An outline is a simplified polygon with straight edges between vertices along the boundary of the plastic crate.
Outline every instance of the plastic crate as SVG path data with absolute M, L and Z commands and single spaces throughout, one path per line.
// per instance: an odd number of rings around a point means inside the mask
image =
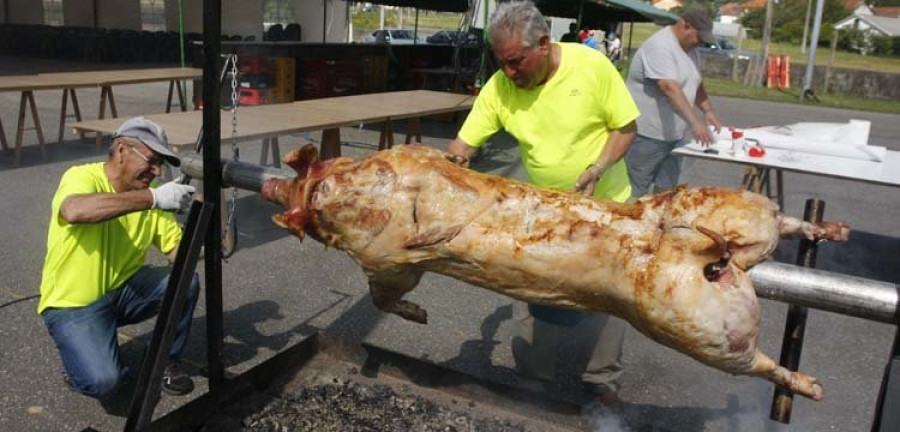
M 268 58 L 264 57 L 240 57 L 238 63 L 238 70 L 243 74 L 257 74 L 270 72 L 270 63 Z
M 269 90 L 248 88 L 241 88 L 239 91 L 239 100 L 241 105 L 262 105 L 270 103 L 270 94 Z

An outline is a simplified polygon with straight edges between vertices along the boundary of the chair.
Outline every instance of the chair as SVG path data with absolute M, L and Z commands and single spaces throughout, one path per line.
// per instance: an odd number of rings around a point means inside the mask
M 283 40 L 290 41 L 301 41 L 301 26 L 297 23 L 290 23 L 285 27 L 284 31 Z
M 265 32 L 264 37 L 264 41 L 280 41 L 284 40 L 284 30 L 281 24 L 274 24 Z

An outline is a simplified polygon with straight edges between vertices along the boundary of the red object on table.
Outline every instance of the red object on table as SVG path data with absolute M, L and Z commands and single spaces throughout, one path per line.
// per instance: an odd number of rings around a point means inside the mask
M 760 146 L 754 146 L 749 149 L 748 154 L 751 157 L 763 157 L 765 154 L 765 149 Z

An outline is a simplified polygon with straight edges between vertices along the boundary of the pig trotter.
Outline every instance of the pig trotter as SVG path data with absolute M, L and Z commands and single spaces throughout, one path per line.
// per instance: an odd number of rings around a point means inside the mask
M 790 217 L 783 215 L 779 215 L 779 230 L 782 237 L 788 238 L 801 237 L 813 241 L 826 241 L 845 242 L 849 239 L 850 228 L 848 224 L 841 222 L 829 222 L 813 223 Z
M 384 271 L 378 271 L 368 272 L 370 291 L 374 305 L 385 312 L 395 314 L 408 320 L 427 325 L 427 312 L 422 308 L 414 303 L 402 300 L 403 295 L 416 287 L 423 273 L 424 272 L 404 269 L 400 268 Z

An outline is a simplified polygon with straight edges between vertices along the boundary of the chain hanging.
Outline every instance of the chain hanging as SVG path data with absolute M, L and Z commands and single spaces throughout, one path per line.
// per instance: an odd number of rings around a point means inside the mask
M 229 54 L 226 58 L 226 68 L 229 61 L 231 65 L 231 101 L 232 105 L 231 112 L 231 140 L 232 158 L 234 162 L 239 162 L 239 150 L 236 139 L 238 122 L 237 112 L 239 104 L 238 83 L 239 79 L 238 62 L 238 58 L 236 54 Z M 228 209 L 228 215 L 223 234 L 223 239 L 228 239 L 229 234 L 234 235 L 235 239 L 232 243 L 232 254 L 236 246 L 237 232 L 230 232 L 237 229 L 234 225 L 235 210 L 238 192 L 237 187 L 232 187 L 231 202 Z

